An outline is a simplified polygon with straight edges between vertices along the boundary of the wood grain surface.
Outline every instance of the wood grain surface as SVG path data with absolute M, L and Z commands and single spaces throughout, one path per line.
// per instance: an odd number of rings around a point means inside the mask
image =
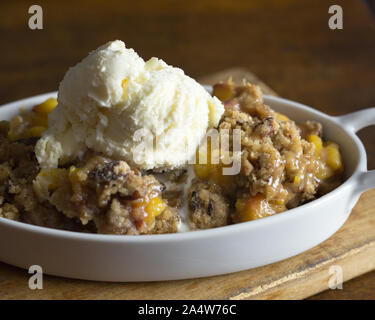
M 4 1 L 0 2 L 0 35 L 2 40 L 0 66 L 0 104 L 44 92 L 55 90 L 67 69 L 85 56 L 90 51 L 109 40 L 120 38 L 146 58 L 156 56 L 184 69 L 186 73 L 196 78 L 234 67 L 246 68 L 254 73 L 281 96 L 313 106 L 329 114 L 338 115 L 375 105 L 375 19 L 365 1 L 355 0 L 336 1 L 296 0 L 246 0 L 230 1 L 222 0 L 180 1 L 98 1 L 38 1 L 44 11 L 44 30 L 30 30 L 27 26 L 29 1 Z M 34 292 L 27 288 L 28 274 L 24 271 L 0 263 L 0 298 L 187 298 L 302 298 L 327 288 L 327 267 L 333 263 L 340 263 L 344 268 L 345 280 L 374 269 L 373 238 L 374 190 L 363 195 L 349 220 L 339 232 L 322 245 L 309 251 L 310 256 L 301 261 L 299 256 L 268 267 L 220 277 L 165 283 L 141 284 L 117 284 L 88 282 L 46 277 L 44 290 Z M 317 299 L 360 298 L 375 298 L 375 272 L 345 283 L 343 290 L 327 291 L 313 297 Z M 328 28 L 328 7 L 332 4 L 341 4 L 344 11 L 344 30 L 333 31 Z M 360 135 L 367 149 L 369 168 L 375 168 L 374 127 L 361 130 Z M 284 277 L 280 277 L 280 270 L 284 270 Z

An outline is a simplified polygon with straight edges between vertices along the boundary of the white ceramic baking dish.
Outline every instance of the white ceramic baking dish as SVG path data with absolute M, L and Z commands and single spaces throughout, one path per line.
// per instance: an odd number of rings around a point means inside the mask
M 362 192 L 375 186 L 375 171 L 367 171 L 365 149 L 355 133 L 360 129 L 375 123 L 375 108 L 365 110 L 339 117 L 332 117 L 301 104 L 276 97 L 265 96 L 265 102 L 280 112 L 299 122 L 309 119 L 321 122 L 324 127 L 325 137 L 340 144 L 345 166 L 346 178 L 344 183 L 332 192 L 312 202 L 279 214 L 259 220 L 207 230 L 175 234 L 138 236 L 123 236 L 88 234 L 56 230 L 35 226 L 0 218 L 0 260 L 9 264 L 23 268 L 28 268 L 32 265 L 40 265 L 45 273 L 58 276 L 91 280 L 114 281 L 151 281 L 202 277 L 228 273 L 261 266 L 285 259 L 298 254 L 315 246 L 328 238 L 343 225 Z M 57 93 L 49 93 L 10 103 L 0 108 L 0 119 L 8 120 L 18 112 L 20 108 L 28 108 Z

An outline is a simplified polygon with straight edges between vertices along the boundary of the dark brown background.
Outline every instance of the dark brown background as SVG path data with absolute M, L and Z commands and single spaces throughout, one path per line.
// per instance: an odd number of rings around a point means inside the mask
M 329 114 L 336 115 L 375 106 L 375 18 L 370 7 L 375 7 L 372 1 L 350 0 L 345 1 L 303 0 L 254 0 L 230 1 L 226 0 L 188 1 L 123 1 L 0 1 L 0 104 L 40 93 L 56 90 L 67 68 L 86 56 L 89 51 L 110 40 L 122 39 L 128 47 L 132 47 L 145 59 L 155 56 L 162 58 L 170 64 L 183 68 L 187 74 L 196 78 L 225 69 L 237 66 L 247 68 L 256 74 L 280 95 L 312 106 Z M 313 297 L 317 299 L 338 299 L 342 298 L 375 299 L 375 271 L 344 284 L 344 290 L 325 292 Z M 344 30 L 331 31 L 328 27 L 328 7 L 333 4 L 341 4 L 344 12 Z M 30 30 L 28 26 L 28 7 L 33 4 L 41 5 L 44 12 L 44 30 Z M 374 128 L 367 128 L 360 133 L 369 154 L 369 168 L 375 168 Z

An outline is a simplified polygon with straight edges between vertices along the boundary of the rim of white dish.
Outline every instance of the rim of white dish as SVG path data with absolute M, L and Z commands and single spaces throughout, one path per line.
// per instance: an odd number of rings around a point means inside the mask
M 294 218 L 297 215 L 304 215 L 308 210 L 304 212 L 304 208 L 317 207 L 322 205 L 344 189 L 354 187 L 358 182 L 358 173 L 366 170 L 366 154 L 365 149 L 361 141 L 354 132 L 352 132 L 336 121 L 335 118 L 310 107 L 294 101 L 274 96 L 264 95 L 266 102 L 272 105 L 272 101 L 287 104 L 314 114 L 319 117 L 327 120 L 334 126 L 339 127 L 348 134 L 355 143 L 359 157 L 352 173 L 343 183 L 332 191 L 310 202 L 289 210 L 270 216 L 261 219 L 218 227 L 216 228 L 177 233 L 142 235 L 127 235 L 95 234 L 56 229 L 29 224 L 0 217 L 0 223 L 5 224 L 12 228 L 21 231 L 33 233 L 41 235 L 80 240 L 121 243 L 122 242 L 154 242 L 196 240 L 234 233 L 246 230 L 249 231 L 260 226 L 276 223 L 281 219 L 285 220 Z M 56 91 L 30 97 L 1 105 L 11 107 L 31 99 L 42 99 L 48 96 L 56 96 Z

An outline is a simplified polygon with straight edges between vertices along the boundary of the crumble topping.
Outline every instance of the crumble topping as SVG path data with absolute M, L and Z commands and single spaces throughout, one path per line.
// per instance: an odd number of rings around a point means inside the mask
M 246 83 L 238 85 L 228 82 L 215 85 L 213 94 L 223 102 L 225 111 L 216 129 L 229 140 L 229 150 L 233 150 L 234 129 L 240 131 L 240 172 L 235 175 L 223 175 L 222 169 L 228 166 L 222 159 L 233 157 L 233 151 L 223 154 L 208 141 L 206 152 L 207 164 L 189 164 L 174 170 L 141 170 L 121 160 L 109 158 L 90 149 L 82 156 L 56 168 L 40 168 L 35 156 L 35 145 L 46 126 L 48 113 L 57 105 L 51 99 L 27 112 L 23 112 L 9 122 L 0 121 L 0 217 L 48 227 L 83 232 L 128 235 L 173 233 L 183 229 L 183 223 L 190 230 L 213 228 L 258 219 L 279 213 L 315 199 L 337 187 L 342 182 L 343 166 L 338 144 L 324 140 L 322 124 L 311 120 L 298 124 L 264 104 L 262 93 L 259 87 Z M 219 155 L 219 163 L 212 162 L 214 155 Z

